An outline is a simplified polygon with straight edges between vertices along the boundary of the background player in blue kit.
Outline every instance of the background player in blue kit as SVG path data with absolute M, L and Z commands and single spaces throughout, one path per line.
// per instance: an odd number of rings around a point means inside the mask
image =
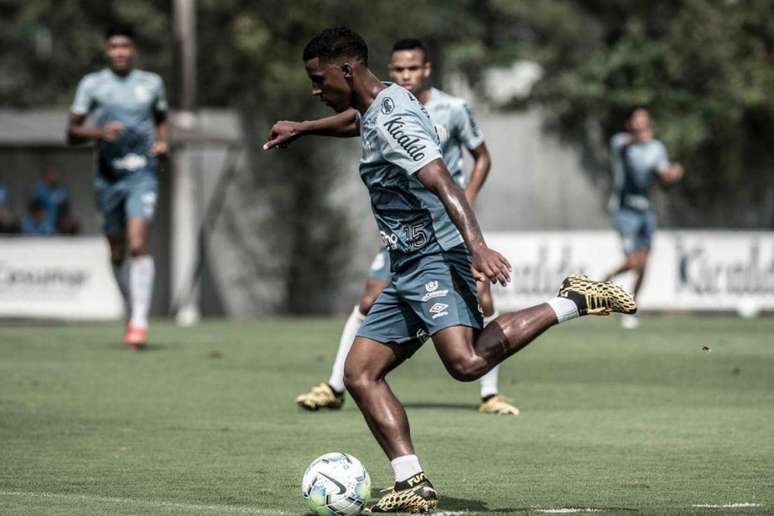
M 469 204 L 473 206 L 491 168 L 491 159 L 482 134 L 464 100 L 447 94 L 430 86 L 432 67 L 426 46 L 417 38 L 398 40 L 393 47 L 389 67 L 391 79 L 414 94 L 427 110 L 439 136 L 444 161 L 454 180 L 464 191 Z M 346 320 L 329 380 L 298 396 L 295 403 L 306 410 L 317 410 L 321 408 L 340 409 L 344 401 L 344 369 L 345 361 L 355 337 L 372 305 L 380 293 L 389 284 L 391 277 L 389 254 L 382 249 L 375 257 L 369 269 L 366 284 L 360 300 Z M 480 379 L 480 413 L 519 415 L 519 409 L 507 398 L 498 393 L 498 379 L 499 367 L 495 367 Z M 477 282 L 478 294 L 484 317 L 485 326 L 497 317 L 488 282 Z M 463 147 L 469 151 L 474 160 L 470 179 L 466 180 L 463 168 Z M 342 120 L 344 125 L 356 124 L 358 114 L 356 110 L 351 110 L 352 120 Z
M 280 146 L 302 132 L 321 135 L 360 136 L 361 145 L 360 176 L 367 187 L 383 246 L 389 251 L 393 276 L 367 315 L 345 363 L 345 386 L 356 402 L 370 430 L 390 460 L 396 484 L 371 508 L 372 512 L 425 512 L 437 506 L 437 494 L 415 456 L 406 411 L 386 382 L 386 375 L 406 360 L 430 337 L 440 358 L 450 375 L 461 381 L 474 381 L 556 324 L 587 314 L 606 315 L 613 311 L 633 313 L 637 308 L 631 296 L 615 285 L 572 275 L 564 280 L 555 299 L 517 312 L 503 314 L 484 329 L 475 284 L 476 280 L 506 283 L 510 280 L 510 263 L 501 255 L 487 246 L 463 190 L 454 182 L 443 161 L 439 137 L 425 108 L 411 92 L 397 85 L 385 85 L 368 68 L 368 48 L 361 37 L 345 27 L 324 30 L 309 42 L 302 53 L 305 67 L 312 84 L 312 93 L 340 114 L 354 107 L 360 114 L 356 130 L 344 131 L 328 122 L 315 121 L 293 128 L 283 122 L 274 125 L 264 149 Z
M 658 181 L 663 186 L 674 184 L 682 178 L 685 169 L 678 163 L 670 163 L 664 143 L 655 139 L 648 110 L 640 107 L 633 109 L 626 120 L 626 131 L 615 134 L 610 140 L 610 149 L 613 174 L 613 192 L 609 204 L 614 226 L 620 235 L 625 255 L 625 262 L 605 278 L 606 282 L 623 272 L 634 271 L 636 275 L 633 293 L 636 298 L 641 288 L 646 270 L 653 237 L 656 229 L 656 214 L 652 205 L 651 192 L 654 181 Z M 623 315 L 622 324 L 625 328 L 634 329 L 639 325 L 635 315 Z
M 110 245 L 112 264 L 119 286 L 131 310 L 123 341 L 136 352 L 147 343 L 148 314 L 150 307 L 155 269 L 149 246 L 149 229 L 155 212 L 158 193 L 158 157 L 168 153 L 167 106 L 162 78 L 156 74 L 134 68 L 135 48 L 132 28 L 115 26 L 107 31 L 105 40 L 108 68 L 86 75 L 79 83 L 71 109 L 67 131 L 68 141 L 72 144 L 95 141 L 97 149 L 97 173 L 94 181 L 98 207 L 103 217 L 103 229 Z M 128 281 L 124 278 L 123 267 L 127 251 L 129 255 Z

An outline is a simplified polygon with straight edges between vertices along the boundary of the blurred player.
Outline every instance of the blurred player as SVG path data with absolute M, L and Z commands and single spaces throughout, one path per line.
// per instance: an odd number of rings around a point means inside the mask
M 426 47 L 419 39 L 404 39 L 395 43 L 389 67 L 391 79 L 414 94 L 425 107 L 434 123 L 440 138 L 444 161 L 455 182 L 464 189 L 468 202 L 472 207 L 490 169 L 491 160 L 483 137 L 464 100 L 449 95 L 431 86 L 429 81 L 432 71 Z M 375 257 L 368 272 L 368 278 L 359 303 L 353 310 L 345 324 L 330 377 L 328 381 L 297 397 L 296 402 L 300 407 L 309 410 L 317 410 L 321 408 L 340 409 L 344 402 L 344 367 L 346 359 L 355 337 L 376 298 L 389 283 L 391 278 L 389 254 L 383 249 Z M 507 398 L 498 393 L 498 377 L 499 367 L 495 367 L 480 379 L 480 412 L 505 415 L 519 415 L 519 409 Z M 477 282 L 478 294 L 484 317 L 484 325 L 488 324 L 499 315 L 495 310 L 488 282 Z M 474 160 L 472 173 L 467 185 L 463 167 L 463 147 L 469 151 Z M 351 110 L 354 121 L 358 111 Z
M 610 206 L 614 225 L 621 237 L 626 257 L 624 263 L 605 278 L 607 282 L 619 274 L 633 270 L 637 274 L 633 292 L 635 299 L 641 288 L 648 262 L 649 254 L 656 225 L 656 215 L 651 202 L 651 189 L 655 179 L 664 187 L 673 184 L 680 180 L 685 172 L 679 163 L 670 163 L 664 143 L 655 139 L 648 111 L 640 106 L 631 112 L 626 122 L 626 131 L 614 135 L 611 139 L 610 147 L 612 166 L 614 176 L 613 189 Z M 633 329 L 638 326 L 638 319 L 633 315 L 623 315 L 622 324 L 625 328 Z
M 133 68 L 135 50 L 133 31 L 128 27 L 115 26 L 106 31 L 105 45 L 108 68 L 86 75 L 79 83 L 71 109 L 67 133 L 69 144 L 97 141 L 97 172 L 95 183 L 98 208 L 103 215 L 103 229 L 110 245 L 113 269 L 121 291 L 130 308 L 130 314 L 124 337 L 125 344 L 135 352 L 147 343 L 148 316 L 151 302 L 155 268 L 149 248 L 149 233 L 156 206 L 158 191 L 158 157 L 168 153 L 167 104 L 162 80 L 157 74 Z M 129 256 L 127 283 L 122 272 L 127 251 Z
M 395 485 L 370 509 L 374 512 L 425 512 L 437 506 L 437 494 L 414 453 L 406 411 L 385 381 L 386 375 L 410 357 L 429 336 L 449 374 L 459 381 L 474 381 L 556 324 L 587 314 L 637 311 L 633 298 L 617 286 L 577 276 L 567 277 L 560 288 L 559 295 L 545 303 L 500 316 L 484 329 L 474 281 L 509 282 L 511 266 L 503 256 L 487 247 L 473 212 L 462 189 L 453 181 L 444 163 L 437 132 L 425 108 L 412 93 L 398 85 L 384 85 L 368 68 L 368 49 L 361 37 L 345 27 L 323 30 L 309 42 L 302 53 L 306 71 L 312 83 L 312 92 L 344 118 L 352 107 L 360 113 L 354 124 L 343 131 L 342 125 L 328 119 L 297 124 L 279 122 L 274 125 L 264 149 L 285 145 L 302 134 L 360 137 L 362 152 L 359 174 L 367 187 L 384 246 L 390 253 L 392 277 L 369 311 L 345 361 L 345 386 L 357 404 L 371 432 L 389 458 L 395 478 Z

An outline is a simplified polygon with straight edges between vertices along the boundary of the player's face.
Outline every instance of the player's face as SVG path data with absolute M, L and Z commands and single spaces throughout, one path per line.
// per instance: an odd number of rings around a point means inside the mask
M 312 83 L 312 94 L 319 97 L 321 101 L 325 103 L 335 111 L 340 113 L 349 109 L 352 95 L 352 88 L 348 79 L 351 78 L 351 71 L 348 64 L 343 65 L 335 63 L 321 63 L 318 57 L 305 62 L 305 66 L 308 76 Z
M 106 43 L 106 53 L 110 68 L 114 71 L 119 73 L 129 71 L 132 67 L 135 54 L 134 45 L 131 38 L 124 36 L 111 36 Z
M 638 109 L 632 113 L 627 123 L 628 129 L 635 137 L 647 135 L 650 131 L 651 127 L 650 119 L 648 111 L 644 109 Z
M 388 65 L 390 77 L 394 82 L 415 94 L 424 89 L 431 74 L 431 65 L 429 61 L 425 61 L 425 57 L 423 51 L 419 49 L 414 49 L 410 50 L 401 50 L 393 52 L 390 64 Z

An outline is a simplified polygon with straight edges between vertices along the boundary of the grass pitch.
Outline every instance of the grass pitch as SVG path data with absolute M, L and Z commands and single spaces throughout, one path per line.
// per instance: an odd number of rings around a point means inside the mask
M 121 330 L 117 325 L 0 326 L 0 514 L 303 514 L 300 480 L 307 463 L 326 451 L 344 450 L 363 460 L 377 488 L 391 485 L 391 470 L 350 398 L 340 412 L 303 413 L 292 404 L 294 396 L 327 378 L 343 320 L 333 319 L 244 322 L 208 322 L 189 329 L 158 322 L 152 329 L 153 348 L 136 355 L 117 343 Z M 445 373 L 430 343 L 390 377 L 392 386 L 407 407 L 418 455 L 441 496 L 439 511 L 522 513 L 590 508 L 603 513 L 774 513 L 774 319 L 743 321 L 731 318 L 645 317 L 639 331 L 626 332 L 611 318 L 574 321 L 553 329 L 504 364 L 500 374 L 501 391 L 514 399 L 523 412 L 519 417 L 477 415 L 478 384 L 458 384 Z

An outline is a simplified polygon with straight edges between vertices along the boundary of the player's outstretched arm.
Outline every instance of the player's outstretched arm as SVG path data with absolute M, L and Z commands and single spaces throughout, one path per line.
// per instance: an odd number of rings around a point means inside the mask
M 299 122 L 287 121 L 279 121 L 272 127 L 266 142 L 263 146 L 264 151 L 279 147 L 285 147 L 300 137 L 308 135 L 328 136 L 345 138 L 359 136 L 359 113 L 354 109 L 350 109 L 336 115 L 315 120 Z
M 679 163 L 671 163 L 668 167 L 661 171 L 659 173 L 657 177 L 660 185 L 666 187 L 676 183 L 681 180 L 684 174 L 684 167 Z
M 468 203 L 462 190 L 452 179 L 443 161 L 439 158 L 432 161 L 419 170 L 416 174 L 417 179 L 429 190 L 439 197 L 452 221 L 461 233 L 471 255 L 473 273 L 476 280 L 483 281 L 500 282 L 503 286 L 510 281 L 510 273 L 511 267 L 508 261 L 496 251 L 489 249 L 485 242 L 479 226 L 472 209 Z
M 481 143 L 480 145 L 469 151 L 474 158 L 474 163 L 469 182 L 465 189 L 465 196 L 469 204 L 473 206 L 478 195 L 489 173 L 491 166 L 491 157 L 485 143 Z

